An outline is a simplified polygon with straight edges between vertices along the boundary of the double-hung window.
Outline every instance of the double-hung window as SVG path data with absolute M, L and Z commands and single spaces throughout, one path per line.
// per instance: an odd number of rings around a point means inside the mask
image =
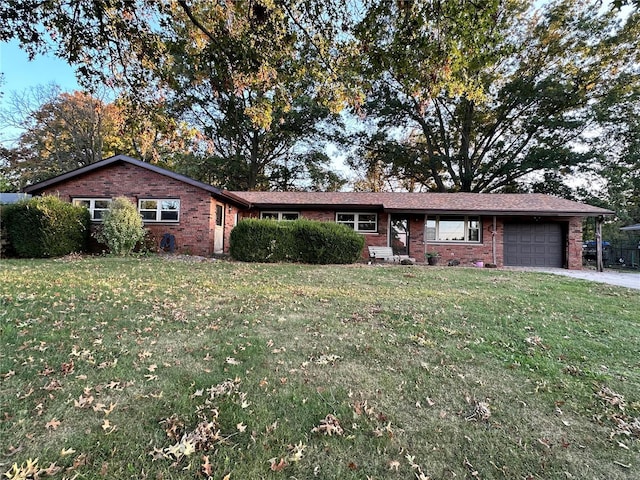
M 260 217 L 262 219 L 269 219 L 278 221 L 289 220 L 289 221 L 293 220 L 297 220 L 301 217 L 298 212 L 290 212 L 268 211 L 262 211 Z
M 481 240 L 481 225 L 480 218 L 476 216 L 437 216 L 427 218 L 425 235 L 427 241 L 436 242 L 452 242 L 479 243 Z
M 377 213 L 346 213 L 338 212 L 336 215 L 336 222 L 347 226 L 360 233 L 377 233 Z
M 139 199 L 138 204 L 138 210 L 145 222 L 179 222 L 180 200 L 178 199 Z
M 90 213 L 90 217 L 91 221 L 96 222 L 101 222 L 104 216 L 110 207 L 111 203 L 111 199 L 103 198 L 73 198 L 72 203 L 77 206 L 82 206 L 88 209 Z

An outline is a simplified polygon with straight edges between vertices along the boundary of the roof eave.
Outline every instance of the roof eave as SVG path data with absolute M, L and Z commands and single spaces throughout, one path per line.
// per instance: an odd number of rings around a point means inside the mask
M 418 209 L 384 208 L 384 212 L 395 213 L 420 214 L 430 214 L 439 215 L 443 214 L 468 215 L 499 216 L 522 216 L 555 217 L 591 217 L 603 215 L 609 216 L 616 214 L 611 211 L 586 212 L 584 211 L 544 211 L 522 210 L 482 210 L 460 209 L 428 209 L 430 208 Z
M 338 210 L 349 211 L 353 210 L 360 211 L 378 211 L 383 210 L 383 205 L 361 204 L 307 204 L 285 203 L 276 203 L 254 202 L 251 204 L 251 208 L 262 210 L 269 209 L 280 210 L 284 210 L 286 209 L 291 211 L 296 210 Z

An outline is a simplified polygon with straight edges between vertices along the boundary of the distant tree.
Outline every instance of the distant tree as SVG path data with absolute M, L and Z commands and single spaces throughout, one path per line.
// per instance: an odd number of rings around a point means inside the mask
M 122 139 L 118 133 L 118 113 L 115 108 L 83 92 L 66 93 L 60 91 L 59 87 L 53 86 L 36 88 L 22 94 L 14 93 L 10 98 L 10 106 L 0 112 L 0 124 L 22 129 L 22 133 L 17 140 L 9 166 L 21 179 L 21 183 L 38 181 L 70 170 L 96 162 L 106 156 L 113 154 L 120 149 Z
M 42 180 L 95 162 L 118 153 L 130 155 L 142 160 L 170 166 L 197 148 L 196 132 L 169 117 L 162 104 L 150 105 L 143 111 L 139 105 L 127 101 L 126 97 L 120 97 L 114 102 L 106 102 L 85 92 L 62 92 L 57 85 L 35 87 L 22 93 L 12 92 L 8 106 L 0 111 L 0 125 L 11 127 L 20 133 L 10 147 L 3 147 L 3 172 L 19 186 Z
M 387 164 L 386 170 L 397 179 L 412 179 L 418 186 L 437 191 L 463 191 L 482 192 L 523 190 L 532 178 L 563 172 L 569 174 L 595 166 L 600 152 L 589 149 L 590 137 L 598 128 L 596 105 L 609 95 L 617 83 L 628 82 L 629 88 L 638 90 L 637 54 L 640 35 L 637 13 L 622 22 L 615 12 L 599 12 L 573 0 L 558 1 L 524 11 L 525 3 L 506 1 L 482 2 L 397 2 L 375 3 L 356 32 L 361 45 L 361 73 L 372 82 L 364 109 L 370 121 L 372 135 L 366 138 L 351 165 L 364 173 Z

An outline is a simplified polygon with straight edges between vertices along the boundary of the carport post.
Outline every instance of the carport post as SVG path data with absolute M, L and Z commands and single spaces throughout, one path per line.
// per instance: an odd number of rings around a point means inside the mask
M 596 219 L 596 230 L 595 234 L 596 238 L 596 266 L 598 272 L 603 272 L 603 263 L 602 240 L 602 226 L 604 218 L 603 216 L 597 216 Z

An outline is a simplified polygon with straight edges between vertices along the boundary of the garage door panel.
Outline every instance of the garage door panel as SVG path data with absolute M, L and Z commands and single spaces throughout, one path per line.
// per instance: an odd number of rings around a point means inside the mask
M 504 237 L 504 264 L 509 266 L 563 267 L 564 262 L 564 240 L 562 227 L 560 223 L 521 223 L 505 224 Z

